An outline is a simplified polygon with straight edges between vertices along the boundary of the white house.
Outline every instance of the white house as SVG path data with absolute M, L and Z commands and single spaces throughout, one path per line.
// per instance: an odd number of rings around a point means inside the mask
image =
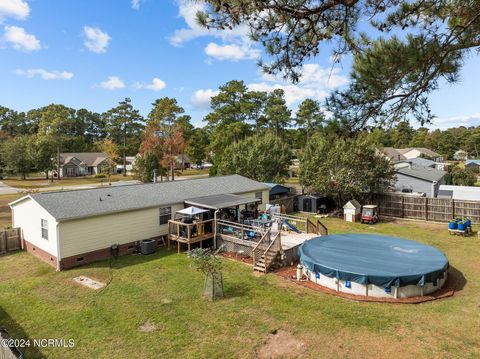
M 118 255 L 127 254 L 134 251 L 140 240 L 152 238 L 159 238 L 168 234 L 168 220 L 172 219 L 175 212 L 184 208 L 186 201 L 203 196 L 212 196 L 224 194 L 237 195 L 254 202 L 259 202 L 259 209 L 264 210 L 269 198 L 269 187 L 259 182 L 237 175 L 232 175 L 171 182 L 132 185 L 71 191 L 38 193 L 25 196 L 11 203 L 13 227 L 20 227 L 23 235 L 25 249 L 60 270 L 111 257 L 112 246 L 118 245 Z

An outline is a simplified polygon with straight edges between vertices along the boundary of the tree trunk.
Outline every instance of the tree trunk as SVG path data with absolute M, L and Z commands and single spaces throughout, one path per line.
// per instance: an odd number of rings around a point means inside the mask
M 61 179 L 60 172 L 60 146 L 57 146 L 57 179 L 59 180 Z

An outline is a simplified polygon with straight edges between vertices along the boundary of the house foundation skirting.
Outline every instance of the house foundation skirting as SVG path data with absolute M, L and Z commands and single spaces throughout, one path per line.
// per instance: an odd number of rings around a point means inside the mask
M 23 240 L 23 249 L 32 254 L 43 261 L 55 268 L 57 267 L 57 257 L 41 249 L 29 242 L 25 240 Z

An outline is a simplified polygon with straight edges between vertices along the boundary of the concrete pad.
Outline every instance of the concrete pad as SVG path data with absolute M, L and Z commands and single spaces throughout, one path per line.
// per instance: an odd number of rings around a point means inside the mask
M 101 282 L 99 282 L 85 276 L 81 276 L 73 278 L 74 281 L 79 284 L 92 289 L 97 290 L 102 288 L 105 287 L 105 284 Z

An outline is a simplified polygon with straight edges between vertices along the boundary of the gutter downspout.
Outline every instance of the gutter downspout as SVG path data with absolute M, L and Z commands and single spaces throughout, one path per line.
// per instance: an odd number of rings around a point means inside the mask
M 217 215 L 219 211 L 219 209 L 216 209 L 214 213 L 214 239 L 213 243 L 214 245 L 214 249 L 218 248 L 217 247 Z
M 59 232 L 59 222 L 57 222 L 56 227 L 56 233 L 57 251 L 57 266 L 56 270 L 59 271 L 61 270 L 60 266 L 61 254 L 60 249 Z

